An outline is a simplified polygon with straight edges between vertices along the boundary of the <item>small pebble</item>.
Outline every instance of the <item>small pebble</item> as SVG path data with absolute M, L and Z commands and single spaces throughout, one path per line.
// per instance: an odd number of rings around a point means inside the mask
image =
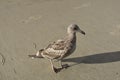
M 30 57 L 33 59 L 34 59 L 34 57 Z

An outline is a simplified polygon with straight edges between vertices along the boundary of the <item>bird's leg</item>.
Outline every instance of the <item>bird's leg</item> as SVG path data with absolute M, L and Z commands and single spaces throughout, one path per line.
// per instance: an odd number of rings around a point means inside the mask
M 53 71 L 57 73 L 58 72 L 57 68 L 55 68 L 51 59 L 50 60 L 51 66 Z
M 63 70 L 63 68 L 68 69 L 66 68 L 71 67 L 67 64 L 62 65 L 64 64 L 62 64 L 62 60 L 60 60 L 60 64 L 62 68 Z
M 59 60 L 61 68 L 63 68 L 62 62 L 63 61 Z

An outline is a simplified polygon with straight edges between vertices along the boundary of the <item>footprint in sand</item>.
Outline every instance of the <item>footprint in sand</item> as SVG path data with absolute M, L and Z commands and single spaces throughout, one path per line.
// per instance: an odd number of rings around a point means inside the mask
M 79 9 L 84 8 L 91 6 L 91 4 L 89 3 L 85 3 L 79 6 L 78 6 L 72 8 L 77 10 Z
M 3 54 L 1 53 L 0 52 L 1 60 L 2 65 L 4 65 L 5 62 L 5 58 Z
M 27 23 L 31 22 L 36 21 L 42 18 L 42 16 L 29 16 L 28 18 L 22 21 L 22 23 Z
M 110 35 L 117 36 L 119 36 L 120 34 L 120 24 L 118 25 L 116 25 L 114 29 L 112 29 L 114 30 L 110 32 Z

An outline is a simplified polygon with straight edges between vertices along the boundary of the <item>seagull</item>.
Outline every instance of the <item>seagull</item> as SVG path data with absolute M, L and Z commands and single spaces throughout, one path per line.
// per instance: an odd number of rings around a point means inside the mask
M 60 39 L 49 44 L 46 48 L 42 49 L 41 49 L 38 51 L 37 51 L 36 55 L 29 55 L 29 57 L 40 58 L 48 58 L 46 59 L 50 60 L 51 66 L 53 71 L 57 73 L 57 72 L 60 70 L 53 65 L 53 60 L 57 60 L 60 61 L 61 69 L 69 67 L 69 65 L 67 64 L 63 65 L 62 62 L 63 59 L 71 54 L 75 51 L 76 47 L 76 33 L 79 32 L 83 34 L 84 36 L 85 34 L 85 32 L 79 28 L 80 27 L 76 24 L 72 24 L 68 26 L 67 30 L 67 34 L 65 38 L 61 39 Z

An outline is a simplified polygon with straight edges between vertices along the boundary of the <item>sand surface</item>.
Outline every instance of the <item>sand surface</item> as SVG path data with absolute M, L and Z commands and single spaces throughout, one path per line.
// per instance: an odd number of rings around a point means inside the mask
M 120 80 L 120 0 L 0 0 L 0 80 Z M 37 50 L 38 50 L 46 46 L 51 42 L 63 37 L 66 32 L 66 28 L 70 23 L 75 23 L 79 25 L 81 29 L 86 32 L 86 36 L 80 35 L 82 34 L 77 34 L 77 50 L 70 56 L 64 59 L 64 63 L 67 63 L 72 66 L 67 69 L 65 69 L 60 72 L 56 74 L 52 71 L 49 61 L 45 59 L 32 59 L 27 56 L 30 54 L 35 54 L 36 50 L 33 44 L 36 43 L 37 45 Z

